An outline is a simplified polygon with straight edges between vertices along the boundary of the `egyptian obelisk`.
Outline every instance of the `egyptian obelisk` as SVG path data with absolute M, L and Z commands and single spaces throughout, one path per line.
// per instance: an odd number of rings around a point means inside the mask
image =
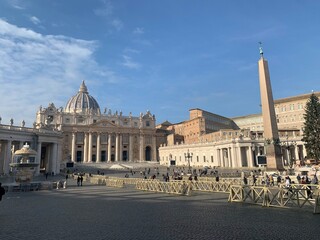
M 269 72 L 267 60 L 263 58 L 263 51 L 260 45 L 260 58 L 258 62 L 259 73 L 260 93 L 261 97 L 262 113 L 264 129 L 264 137 L 266 141 L 265 147 L 267 160 L 267 170 L 278 170 L 282 171 L 284 168 L 282 163 L 281 154 L 281 148 L 279 144 L 279 139 L 278 130 L 275 111 L 272 91 Z

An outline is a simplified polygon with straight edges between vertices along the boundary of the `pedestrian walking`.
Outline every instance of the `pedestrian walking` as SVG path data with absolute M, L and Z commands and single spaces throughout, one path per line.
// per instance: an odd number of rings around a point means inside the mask
M 83 176 L 81 174 L 80 179 L 80 184 L 82 187 L 83 180 Z
M 243 180 L 244 185 L 247 185 L 248 183 L 247 176 L 246 178 L 244 175 Z
M 2 186 L 2 183 L 0 183 L 0 202 L 2 200 L 2 196 L 5 195 L 5 190 Z
M 77 186 L 80 186 L 80 176 L 78 174 L 77 181 Z

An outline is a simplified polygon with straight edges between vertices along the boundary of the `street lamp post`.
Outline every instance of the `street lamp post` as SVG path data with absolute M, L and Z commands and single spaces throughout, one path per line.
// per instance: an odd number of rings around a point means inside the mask
M 188 153 L 183 154 L 185 155 L 185 158 L 188 162 L 188 173 L 192 174 L 191 173 L 190 159 L 191 161 L 192 159 L 193 154 L 189 152 L 189 148 L 187 152 Z

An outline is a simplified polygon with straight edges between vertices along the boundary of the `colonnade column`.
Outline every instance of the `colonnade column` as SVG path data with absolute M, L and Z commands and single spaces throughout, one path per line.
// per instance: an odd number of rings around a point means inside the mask
M 0 140 L 0 143 L 2 147 L 0 153 L 0 159 L 4 159 L 5 157 L 3 146 L 4 146 L 3 143 L 4 142 Z M 4 172 L 4 161 L 0 161 L 0 174 L 3 174 Z
M 249 155 L 247 163 L 248 161 L 248 167 L 252 168 L 253 166 L 253 152 L 251 148 L 251 146 L 249 146 L 248 149 Z
M 294 151 L 295 157 L 294 155 L 294 160 L 300 160 L 299 157 L 299 147 L 300 146 L 296 145 L 294 147 Z
M 100 147 L 101 149 L 100 136 L 102 134 L 98 133 L 97 133 L 96 148 L 96 152 L 97 150 L 96 155 L 96 162 L 101 162 L 101 152 Z
M 238 161 L 239 165 L 238 167 L 242 167 L 243 166 L 241 154 L 241 148 L 239 145 L 238 150 L 238 155 L 237 153 L 238 157 Z
M 92 132 L 89 132 L 88 145 L 88 162 L 92 162 Z
M 131 161 L 132 163 L 133 159 L 133 138 L 134 136 L 130 134 L 129 137 L 129 161 Z
M 58 145 L 57 143 L 53 143 L 52 146 L 51 158 L 50 161 L 51 171 L 55 173 L 53 174 L 57 174 L 57 157 Z
M 87 162 L 88 160 L 88 133 L 84 133 L 84 155 L 83 162 Z
M 235 146 L 233 145 L 231 149 L 232 164 L 232 167 L 237 167 L 237 160 L 235 154 Z
M 304 145 L 302 145 L 303 153 L 302 160 L 304 160 L 304 159 L 307 155 L 306 149 Z
M 230 147 L 228 147 L 228 155 L 229 163 L 229 167 L 233 167 L 233 163 L 232 165 L 233 161 L 232 163 L 233 159 L 232 156 L 233 158 L 232 153 L 232 148 Z
M 222 147 L 220 150 L 220 165 L 221 167 L 225 167 L 224 156 L 224 152 L 223 154 L 224 149 Z
M 4 162 L 4 174 L 9 174 L 9 168 L 10 170 L 9 163 L 11 162 L 12 156 L 11 147 L 12 149 L 12 142 L 13 141 L 9 140 L 7 142 L 6 148 L 6 152 Z
M 71 152 L 71 160 L 72 162 L 76 162 L 76 134 L 74 131 L 72 134 Z
M 38 175 L 40 172 L 41 156 L 42 142 L 38 142 L 37 144 L 37 148 L 36 152 L 37 150 L 36 163 L 37 163 L 39 164 L 37 168 L 36 169 L 36 173 L 34 174 Z
M 111 162 L 111 134 L 108 134 L 108 157 L 107 161 L 110 162 Z

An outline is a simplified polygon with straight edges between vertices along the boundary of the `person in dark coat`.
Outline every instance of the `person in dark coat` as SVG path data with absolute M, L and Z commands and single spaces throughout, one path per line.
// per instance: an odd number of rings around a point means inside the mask
M 2 186 L 2 183 L 0 183 L 0 202 L 2 200 L 2 196 L 5 195 L 5 190 Z

